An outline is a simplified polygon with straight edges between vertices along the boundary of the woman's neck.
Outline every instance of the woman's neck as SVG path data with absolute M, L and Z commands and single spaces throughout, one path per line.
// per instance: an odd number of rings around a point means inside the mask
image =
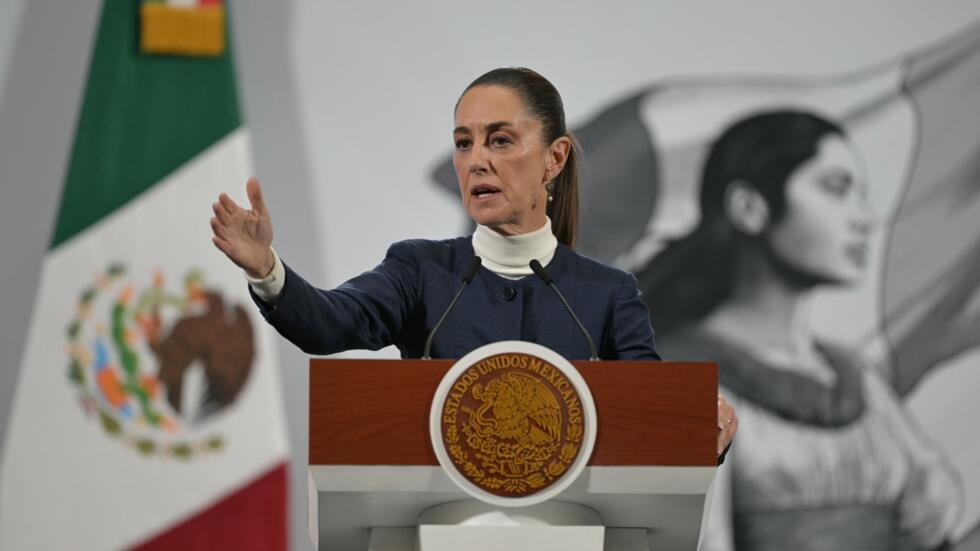
M 516 279 L 533 273 L 529 266 L 530 261 L 536 259 L 543 265 L 547 265 L 553 258 L 557 245 L 557 240 L 552 232 L 550 219 L 546 219 L 545 224 L 535 231 L 518 235 L 504 235 L 487 226 L 479 225 L 473 235 L 472 242 L 475 254 L 481 257 L 486 268 L 502 276 Z
M 813 337 L 808 324 L 811 284 L 787 276 L 786 269 L 776 266 L 769 254 L 762 250 L 753 248 L 741 256 L 730 299 L 709 315 L 704 326 L 711 331 L 753 348 L 767 350 L 777 355 L 804 361 L 816 354 Z

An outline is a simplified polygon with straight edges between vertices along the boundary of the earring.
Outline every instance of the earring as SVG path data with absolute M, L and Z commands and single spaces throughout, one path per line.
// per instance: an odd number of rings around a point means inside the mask
M 547 192 L 547 200 L 548 202 L 552 202 L 554 198 L 553 193 L 553 189 L 554 185 L 553 182 L 549 182 L 545 184 L 545 188 Z

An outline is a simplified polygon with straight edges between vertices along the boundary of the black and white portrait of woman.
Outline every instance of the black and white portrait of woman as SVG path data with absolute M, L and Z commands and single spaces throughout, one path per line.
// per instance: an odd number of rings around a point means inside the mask
M 658 342 L 667 358 L 710 359 L 720 364 L 721 385 L 731 393 L 741 415 L 737 452 L 716 483 L 715 502 L 702 550 L 938 549 L 947 542 L 960 512 L 959 480 L 941 452 L 923 434 L 906 412 L 889 382 L 850 351 L 821 342 L 810 329 L 806 315 L 809 294 L 820 285 L 850 285 L 865 272 L 871 236 L 878 222 L 867 200 L 867 176 L 861 157 L 842 126 L 805 111 L 782 110 L 752 114 L 729 127 L 712 145 L 702 172 L 698 225 L 690 234 L 670 243 L 638 277 L 649 305 L 657 315 Z
M 941 394 L 960 404 L 976 403 L 956 391 L 976 368 L 975 348 L 980 344 L 980 241 L 977 237 L 980 135 L 973 110 L 963 108 L 980 102 L 980 30 L 974 29 L 893 63 L 833 79 L 735 78 L 661 83 L 612 106 L 580 130 L 598 193 L 607 193 L 602 176 L 636 183 L 640 174 L 655 184 L 644 189 L 624 184 L 627 205 L 592 223 L 610 228 L 605 243 L 582 243 L 599 256 L 619 246 L 618 262 L 636 273 L 656 329 L 658 346 L 667 359 L 718 361 L 721 385 L 740 411 L 740 431 L 728 464 L 719 470 L 702 550 L 924 550 L 949 548 L 976 524 L 976 484 L 962 437 L 943 431 L 936 419 L 924 430 L 913 405 L 925 395 L 942 404 Z M 622 153 L 637 134 L 645 134 L 653 155 L 633 154 L 602 167 L 613 151 Z M 631 227 L 621 218 L 649 200 L 650 219 Z

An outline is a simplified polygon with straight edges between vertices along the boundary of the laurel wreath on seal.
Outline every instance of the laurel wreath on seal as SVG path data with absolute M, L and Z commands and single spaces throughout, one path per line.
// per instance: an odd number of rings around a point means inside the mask
M 83 289 L 76 304 L 75 314 L 66 328 L 69 358 L 67 376 L 78 392 L 78 398 L 85 412 L 98 417 L 101 426 L 108 435 L 116 438 L 146 456 L 156 455 L 188 460 L 197 455 L 216 452 L 224 448 L 224 439 L 218 434 L 195 439 L 178 436 L 183 428 L 174 416 L 160 410 L 153 400 L 158 382 L 153 374 L 137 368 L 140 357 L 126 345 L 125 338 L 132 330 L 137 315 L 153 307 L 167 306 L 183 308 L 187 301 L 179 295 L 165 292 L 159 283 L 142 292 L 133 307 L 127 307 L 126 301 L 118 300 L 113 305 L 113 339 L 122 362 L 129 371 L 125 381 L 116 381 L 116 395 L 131 396 L 139 407 L 133 408 L 139 412 L 135 422 L 125 420 L 95 388 L 102 382 L 92 372 L 93 357 L 87 343 L 82 342 L 82 330 L 87 323 L 92 323 L 92 304 L 101 293 L 109 291 L 126 273 L 125 265 L 114 263 L 98 276 L 92 285 Z M 131 429 L 133 424 L 163 430 L 177 437 L 172 441 L 166 442 L 146 434 L 139 434 Z M 186 278 L 200 278 L 199 272 L 190 272 Z

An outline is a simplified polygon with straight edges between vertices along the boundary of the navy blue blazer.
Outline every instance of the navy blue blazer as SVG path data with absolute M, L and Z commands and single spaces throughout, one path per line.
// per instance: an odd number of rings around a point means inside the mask
M 403 358 L 421 358 L 428 334 L 448 306 L 474 256 L 470 236 L 440 241 L 412 240 L 392 244 L 381 264 L 332 290 L 317 289 L 286 266 L 285 286 L 276 304 L 268 305 L 252 294 L 263 316 L 278 332 L 309 354 L 323 355 L 350 349 L 379 349 L 394 343 L 400 350 Z M 432 347 L 431 357 L 456 359 L 485 344 L 505 340 L 522 340 L 542 344 L 569 359 L 588 359 L 588 345 L 553 291 L 534 275 L 511 281 L 481 267 L 436 335 Z M 654 344 L 654 335 L 646 305 L 642 302 L 634 276 L 583 256 L 561 243 L 546 268 L 595 341 L 602 359 L 660 359 Z

